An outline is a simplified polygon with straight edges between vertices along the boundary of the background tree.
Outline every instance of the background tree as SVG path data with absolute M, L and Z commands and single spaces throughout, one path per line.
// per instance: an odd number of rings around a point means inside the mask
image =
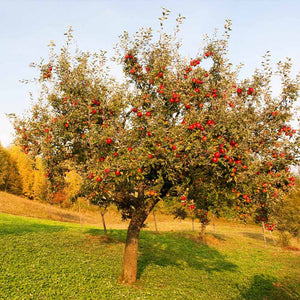
M 19 195 L 22 191 L 22 184 L 20 175 L 18 171 L 17 165 L 13 158 L 10 156 L 9 151 L 3 148 L 1 144 L 0 145 L 0 190 L 7 192 L 8 192 Z
M 11 156 L 16 162 L 19 173 L 21 178 L 22 186 L 22 194 L 30 199 L 34 199 L 33 183 L 34 185 L 34 174 L 33 169 L 34 163 L 20 148 L 13 144 L 9 150 L 9 152 Z
M 285 196 L 283 201 L 276 211 L 275 210 L 272 216 L 274 221 L 274 225 L 269 224 L 268 229 L 273 230 L 274 226 L 279 232 L 279 244 L 283 247 L 289 246 L 290 240 L 292 237 L 296 237 L 299 241 L 300 233 L 300 188 L 299 190 L 300 182 L 299 177 L 290 177 L 292 183 L 295 183 L 295 188 L 290 194 Z
M 46 201 L 48 196 L 48 181 L 46 177 L 45 176 L 45 171 L 44 164 L 41 158 L 42 157 L 37 157 L 35 163 L 33 174 L 34 179 L 33 184 L 33 188 L 34 198 L 41 201 Z

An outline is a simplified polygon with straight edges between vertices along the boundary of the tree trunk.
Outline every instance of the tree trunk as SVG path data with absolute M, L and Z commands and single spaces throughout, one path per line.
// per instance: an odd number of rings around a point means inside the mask
M 202 223 L 201 224 L 200 238 L 203 243 L 206 243 L 206 237 L 205 235 L 206 225 Z
M 155 227 L 155 231 L 158 232 L 157 224 L 156 219 L 155 213 L 153 210 L 153 216 Z
M 103 226 L 104 232 L 105 237 L 107 238 L 107 230 L 104 216 L 106 211 L 106 209 L 103 211 L 100 207 L 100 212 Z
M 129 284 L 133 284 L 136 280 L 137 276 L 137 270 L 138 248 L 139 234 L 142 227 L 145 221 L 159 200 L 159 198 L 156 198 L 149 202 L 145 203 L 144 194 L 144 185 L 141 183 L 138 187 L 138 200 L 141 204 L 139 208 L 138 206 L 133 213 L 127 232 L 123 264 L 123 268 L 121 278 L 122 281 Z M 165 181 L 165 183 L 161 190 L 160 196 L 163 198 L 172 186 L 169 181 Z
M 263 220 L 262 222 L 263 234 L 265 247 L 267 248 L 267 242 L 265 232 L 265 224 Z
M 131 284 L 135 282 L 137 277 L 137 269 L 138 247 L 138 241 L 140 230 L 140 226 L 132 219 L 130 223 L 127 231 L 127 235 L 125 249 L 123 264 L 122 279 L 125 283 Z
M 137 269 L 138 247 L 138 240 L 140 231 L 145 221 L 155 205 L 157 201 L 152 202 L 154 203 L 150 203 L 145 207 L 138 209 L 134 212 L 127 231 L 127 236 L 126 240 L 124 257 L 123 264 L 123 269 L 121 279 L 126 283 L 131 284 L 135 282 L 137 277 Z
M 80 223 L 80 227 L 82 227 L 82 223 L 81 208 L 80 199 L 78 199 L 78 203 L 79 213 Z
M 213 226 L 214 232 L 216 235 L 216 227 L 215 218 L 215 214 L 212 214 L 213 218 Z

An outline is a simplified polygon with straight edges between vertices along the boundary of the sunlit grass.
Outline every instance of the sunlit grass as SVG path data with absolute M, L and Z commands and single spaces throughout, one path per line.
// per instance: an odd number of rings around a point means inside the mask
M 146 231 L 141 231 L 139 253 L 138 280 L 135 286 L 131 287 L 118 284 L 118 278 L 121 272 L 124 243 L 126 234 L 126 230 L 109 230 L 109 240 L 103 239 L 103 231 L 94 226 L 81 226 L 77 224 L 66 223 L 0 214 L 0 299 L 298 299 L 300 295 L 300 259 L 297 252 L 279 250 L 271 244 L 265 250 L 259 230 L 254 227 L 235 227 L 232 231 L 228 231 L 228 225 L 218 225 L 218 234 L 208 233 L 208 246 L 198 242 L 197 233 L 191 232 L 170 232 L 158 233 Z

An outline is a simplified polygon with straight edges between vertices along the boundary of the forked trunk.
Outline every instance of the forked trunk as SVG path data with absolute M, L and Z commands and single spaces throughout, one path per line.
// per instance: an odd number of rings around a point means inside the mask
M 201 224 L 200 238 L 203 243 L 206 243 L 206 237 L 205 235 L 206 225 L 202 223 Z
M 137 270 L 138 248 L 139 234 L 142 227 L 146 219 L 155 205 L 155 201 L 153 204 L 148 206 L 147 208 L 143 208 L 135 211 L 130 222 L 127 232 L 123 264 L 123 269 L 121 278 L 123 282 L 130 284 L 135 283 L 137 276 Z
M 142 205 L 134 211 L 127 231 L 127 235 L 124 254 L 123 267 L 121 278 L 122 281 L 129 284 L 133 284 L 136 280 L 137 276 L 137 270 L 138 248 L 139 234 L 142 227 L 145 221 L 152 210 L 159 200 L 159 198 L 155 198 L 144 205 Z M 138 199 L 140 203 L 144 203 L 144 187 L 142 183 L 138 188 Z M 161 190 L 161 195 L 163 198 L 168 191 L 172 185 L 167 181 Z

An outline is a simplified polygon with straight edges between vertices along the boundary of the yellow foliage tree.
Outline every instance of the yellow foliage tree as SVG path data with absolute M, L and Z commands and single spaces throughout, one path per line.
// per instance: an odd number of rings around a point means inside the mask
M 22 186 L 22 194 L 31 199 L 35 198 L 34 197 L 34 192 L 33 188 L 34 182 L 34 174 L 33 170 L 34 162 L 18 147 L 14 145 L 9 149 L 9 152 L 12 158 L 16 163 L 21 178 Z
M 66 180 L 67 186 L 65 189 L 65 191 L 67 195 L 67 199 L 70 200 L 74 199 L 78 194 L 80 190 L 82 182 L 82 178 L 75 170 L 71 170 L 71 171 L 66 173 L 65 182 Z
M 48 183 L 48 181 L 45 176 L 45 171 L 42 159 L 38 157 L 37 156 L 35 164 L 35 168 L 33 172 L 33 179 L 34 177 L 33 184 L 33 188 L 34 198 L 38 200 L 45 201 L 47 197 Z

